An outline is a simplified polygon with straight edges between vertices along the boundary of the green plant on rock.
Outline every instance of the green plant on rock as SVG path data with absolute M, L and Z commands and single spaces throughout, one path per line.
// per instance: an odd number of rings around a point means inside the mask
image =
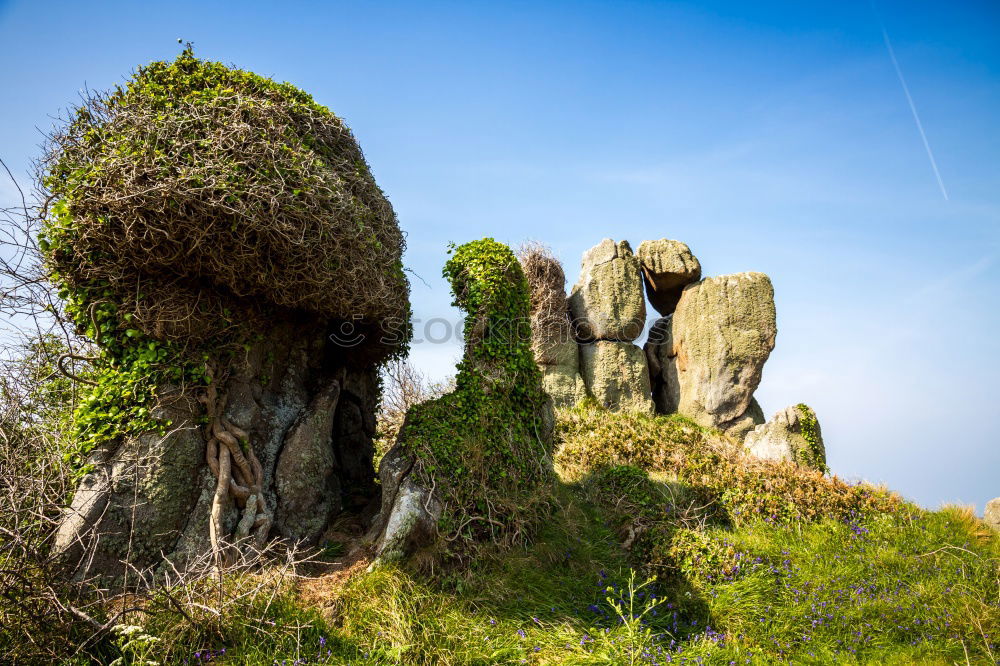
M 798 463 L 825 473 L 829 473 L 829 468 L 826 463 L 826 456 L 817 418 L 814 411 L 807 405 L 799 402 L 795 407 L 800 416 L 799 420 L 801 430 L 801 434 L 808 446 L 804 449 L 800 449 L 796 452 Z
M 183 349 L 178 343 L 157 340 L 137 329 L 129 327 L 130 313 L 120 313 L 118 307 L 111 301 L 109 293 L 60 283 L 58 295 L 64 300 L 64 313 L 76 326 L 78 331 L 97 345 L 97 355 L 86 359 L 90 364 L 85 376 L 78 378 L 88 386 L 74 410 L 71 433 L 73 445 L 65 455 L 66 461 L 78 475 L 86 471 L 85 462 L 87 455 L 96 447 L 132 435 L 148 432 L 164 434 L 171 423 L 156 418 L 154 414 L 159 387 L 165 385 L 204 385 L 207 381 L 204 362 L 208 355 Z M 76 357 L 66 354 L 59 362 Z M 60 275 L 53 272 L 53 278 L 59 283 Z
M 500 541 L 524 538 L 534 510 L 544 505 L 553 474 L 551 464 L 552 447 L 542 419 L 547 400 L 541 385 L 541 376 L 530 350 L 529 299 L 528 286 L 516 257 L 507 246 L 488 238 L 451 248 L 443 273 L 452 286 L 454 304 L 468 313 L 464 324 L 465 354 L 458 366 L 454 391 L 439 398 L 414 406 L 409 412 L 399 435 L 399 444 L 417 459 L 423 483 L 444 501 L 443 531 L 470 538 L 485 537 Z
M 356 141 L 341 119 L 297 87 L 195 57 L 189 46 L 174 62 L 154 62 L 140 68 L 125 85 L 87 100 L 62 130 L 54 134 L 45 161 L 45 185 L 55 203 L 41 243 L 51 266 L 71 286 L 112 291 L 114 301 L 133 315 L 130 325 L 162 340 L 203 341 L 243 321 L 258 320 L 270 307 L 291 308 L 329 318 L 361 316 L 367 321 L 406 318 L 407 284 L 400 257 L 405 243 L 391 206 L 375 182 Z

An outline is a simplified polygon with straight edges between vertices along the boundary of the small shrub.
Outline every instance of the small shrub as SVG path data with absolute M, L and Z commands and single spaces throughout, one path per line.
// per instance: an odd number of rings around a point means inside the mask
M 556 433 L 559 444 L 554 461 L 562 477 L 574 481 L 580 480 L 592 471 L 619 465 L 635 466 L 647 470 L 667 470 L 680 463 L 686 451 L 704 447 L 715 447 L 725 444 L 720 436 L 679 415 L 657 416 L 631 412 L 612 412 L 604 409 L 592 401 L 582 401 L 580 405 L 570 409 L 560 410 Z
M 802 465 L 826 473 L 830 471 L 826 463 L 826 454 L 818 421 L 813 410 L 807 404 L 799 403 L 795 408 L 799 412 L 801 433 L 807 444 L 806 448 L 797 451 L 798 462 Z
M 761 519 L 776 523 L 819 520 L 827 516 L 850 521 L 860 516 L 899 511 L 902 500 L 886 491 L 866 484 L 852 484 L 794 464 L 759 460 L 745 455 L 740 447 L 720 434 L 699 427 L 680 417 L 612 413 L 595 407 L 578 407 L 562 413 L 558 430 L 560 442 L 555 459 L 559 469 L 567 478 L 580 479 L 590 470 L 599 470 L 618 465 L 633 465 L 649 472 L 660 473 L 691 488 L 712 504 L 719 519 L 739 523 Z
M 673 570 L 693 581 L 700 582 L 731 581 L 739 574 L 742 567 L 753 559 L 740 551 L 727 539 L 714 538 L 703 530 L 679 529 L 657 544 L 652 557 L 652 563 L 669 571 Z

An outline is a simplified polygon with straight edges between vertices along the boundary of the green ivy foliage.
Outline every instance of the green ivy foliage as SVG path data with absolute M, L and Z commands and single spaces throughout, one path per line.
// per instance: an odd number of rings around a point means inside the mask
M 405 242 L 390 203 L 375 182 L 360 147 L 343 121 L 301 89 L 248 72 L 196 58 L 189 47 L 172 62 L 151 62 L 109 93 L 88 99 L 64 127 L 54 133 L 45 159 L 44 187 L 72 213 L 73 221 L 50 252 L 56 264 L 65 259 L 64 273 L 80 280 L 103 274 L 125 299 L 137 280 L 173 282 L 178 277 L 207 320 L 215 320 L 223 306 L 215 301 L 228 296 L 307 311 L 333 320 L 360 314 L 371 320 L 404 317 L 408 284 L 401 258 Z M 154 316 L 143 330 L 165 338 Z M 80 256 L 63 256 L 74 249 Z
M 59 272 L 53 271 L 49 276 L 57 285 L 59 297 L 64 301 L 64 311 L 80 333 L 94 342 L 99 347 L 99 355 L 91 361 L 89 370 L 84 378 L 88 382 L 73 415 L 72 438 L 75 444 L 66 454 L 66 461 L 79 475 L 86 471 L 85 460 L 93 449 L 126 436 L 149 432 L 164 434 L 171 423 L 156 418 L 153 413 L 158 387 L 167 384 L 207 384 L 206 365 L 209 353 L 185 349 L 174 343 L 159 341 L 129 326 L 130 313 L 120 313 L 110 291 L 103 290 L 100 283 L 72 286 L 61 280 Z M 64 209 L 58 202 L 55 207 L 57 217 Z
M 443 532 L 459 532 L 467 538 L 487 537 L 501 541 L 511 534 L 524 534 L 534 506 L 544 503 L 545 492 L 538 492 L 554 479 L 551 465 L 552 443 L 543 436 L 542 414 L 547 398 L 541 386 L 541 377 L 530 348 L 529 287 L 514 253 L 505 245 L 489 237 L 456 247 L 453 243 L 442 275 L 450 281 L 456 305 L 468 313 L 464 324 L 465 356 L 457 366 L 456 389 L 440 398 L 417 405 L 409 411 L 398 442 L 421 463 L 422 482 L 444 500 Z

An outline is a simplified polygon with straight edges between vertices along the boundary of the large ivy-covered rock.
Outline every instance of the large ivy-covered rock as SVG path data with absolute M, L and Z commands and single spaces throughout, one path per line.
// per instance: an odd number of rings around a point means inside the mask
M 489 238 L 455 247 L 443 273 L 452 286 L 455 304 L 467 313 L 464 327 L 465 351 L 458 368 L 454 391 L 410 409 L 381 470 L 383 509 L 369 535 L 380 559 L 395 559 L 425 545 L 439 534 L 446 535 L 454 548 L 483 539 L 503 543 L 527 537 L 546 502 L 547 487 L 552 481 L 552 406 L 542 387 L 542 379 L 531 350 L 529 288 L 520 265 L 508 247 Z
M 54 550 L 76 575 L 119 579 L 124 571 L 177 567 L 211 553 L 221 566 L 251 538 L 258 547 L 274 536 L 315 544 L 331 521 L 346 512 L 360 517 L 377 496 L 373 462 L 378 364 L 404 353 L 410 336 L 408 285 L 402 266 L 403 235 L 389 201 L 375 182 L 357 142 L 339 117 L 294 86 L 194 56 L 189 46 L 174 62 L 151 62 L 110 92 L 90 96 L 54 134 L 42 162 L 46 204 L 39 245 L 68 320 L 92 343 L 68 459 L 84 476 L 58 531 Z
M 280 322 L 232 366 L 229 379 L 222 386 L 227 397 L 220 415 L 247 433 L 247 446 L 252 448 L 262 467 L 264 491 L 252 514 L 270 516 L 269 532 L 296 541 L 317 542 L 330 522 L 348 511 L 356 513 L 377 497 L 372 456 L 375 424 L 370 418 L 363 426 L 363 443 L 345 415 L 357 410 L 373 415 L 377 402 L 377 374 L 374 368 L 355 367 L 330 344 L 328 329 Z M 181 569 L 210 552 L 209 524 L 216 481 L 207 464 L 203 409 L 197 400 L 181 391 L 169 390 L 155 415 L 171 423 L 165 434 L 151 432 L 114 441 L 91 452 L 87 471 L 55 536 L 54 550 L 78 577 L 102 576 L 111 582 L 122 581 L 127 569 L 169 571 L 175 566 Z M 221 522 L 233 536 L 247 511 L 230 496 L 221 504 Z
M 41 243 L 49 264 L 69 293 L 101 290 L 100 297 L 112 301 L 131 327 L 155 338 L 188 343 L 220 335 L 243 320 L 267 318 L 276 307 L 309 312 L 324 320 L 357 317 L 367 322 L 406 318 L 408 286 L 401 260 L 404 239 L 391 206 L 373 178 L 358 143 L 341 119 L 297 87 L 196 57 L 188 48 L 174 62 L 154 62 L 139 68 L 133 77 L 107 94 L 93 96 L 53 138 L 44 183 L 54 197 Z

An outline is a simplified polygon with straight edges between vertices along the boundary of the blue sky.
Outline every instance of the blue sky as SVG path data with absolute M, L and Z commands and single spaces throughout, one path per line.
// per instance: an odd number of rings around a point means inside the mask
M 688 242 L 710 276 L 753 269 L 769 273 L 775 285 L 780 334 L 758 395 L 766 414 L 802 400 L 818 409 L 833 470 L 842 476 L 884 482 L 927 507 L 950 501 L 982 505 L 1000 492 L 997 390 L 1000 370 L 1000 9 L 992 2 L 700 3 L 618 2 L 528 3 L 480 2 L 363 3 L 0 2 L 0 39 L 8 55 L 0 72 L 0 154 L 19 175 L 25 173 L 51 116 L 74 101 L 83 85 L 100 90 L 120 81 L 135 65 L 177 55 L 177 38 L 194 41 L 196 53 L 299 85 L 347 119 L 408 234 L 407 266 L 415 272 L 412 297 L 418 318 L 457 318 L 440 273 L 447 242 L 492 236 L 515 245 L 528 237 L 549 244 L 563 260 L 571 283 L 577 277 L 580 253 L 606 236 L 633 242 L 666 236 Z M 415 344 L 414 361 L 434 378 L 451 373 L 458 346 Z M 949 197 L 943 195 L 882 36 L 885 25 Z M 11 188 L 2 184 L 0 202 L 11 202 Z

